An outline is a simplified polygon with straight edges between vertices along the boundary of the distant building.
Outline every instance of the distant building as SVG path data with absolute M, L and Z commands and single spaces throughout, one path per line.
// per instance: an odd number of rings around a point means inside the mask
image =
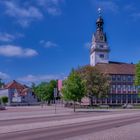
M 126 63 L 116 62 L 109 61 L 109 55 L 110 49 L 108 45 L 106 33 L 104 33 L 103 29 L 104 21 L 101 15 L 100 13 L 96 23 L 97 28 L 95 34 L 93 35 L 91 47 L 90 52 L 90 65 L 95 67 L 101 72 L 109 75 L 111 80 L 111 86 L 109 94 L 109 97 L 103 100 L 102 102 L 108 104 L 113 104 L 136 103 L 140 103 L 140 99 L 138 96 L 138 88 L 134 85 L 135 75 L 135 64 L 130 64 Z M 98 100 L 94 99 L 94 103 L 98 102 L 96 101 Z
M 29 87 L 25 85 L 23 85 L 19 83 L 14 80 L 13 81 L 5 85 L 3 89 L 0 89 L 0 97 L 5 96 L 9 97 L 8 98 L 8 105 L 19 105 L 23 104 L 27 105 L 28 103 L 28 105 L 33 104 L 37 102 L 37 99 L 35 95 Z

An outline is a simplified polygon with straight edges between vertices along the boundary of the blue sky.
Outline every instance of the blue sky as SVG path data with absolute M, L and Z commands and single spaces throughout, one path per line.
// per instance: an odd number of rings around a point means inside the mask
M 110 56 L 110 60 L 115 61 L 119 61 L 131 63 L 131 62 L 136 63 L 140 60 L 140 29 L 139 25 L 140 19 L 140 0 L 134 0 L 132 1 L 124 0 L 63 0 L 0 0 L 0 71 L 0 77 L 5 81 L 9 81 L 13 79 L 27 83 L 45 81 L 52 79 L 56 79 L 63 78 L 68 75 L 71 69 L 79 66 L 89 64 L 89 50 L 88 45 L 91 41 L 92 35 L 96 29 L 95 22 L 98 16 L 97 9 L 101 6 L 103 13 L 102 13 L 105 23 L 104 30 L 107 34 L 109 45 L 111 49 Z

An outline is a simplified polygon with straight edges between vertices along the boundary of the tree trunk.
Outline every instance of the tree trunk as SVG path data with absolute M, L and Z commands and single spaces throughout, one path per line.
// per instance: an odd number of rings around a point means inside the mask
M 91 95 L 90 100 L 90 104 L 92 108 L 93 105 L 93 97 Z
M 50 100 L 48 100 L 48 107 L 50 104 Z
M 74 102 L 74 113 L 76 111 L 75 100 Z

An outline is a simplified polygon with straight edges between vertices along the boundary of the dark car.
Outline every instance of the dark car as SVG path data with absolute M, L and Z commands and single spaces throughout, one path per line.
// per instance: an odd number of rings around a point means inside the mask
M 6 109 L 5 106 L 0 105 L 0 110 L 5 110 Z

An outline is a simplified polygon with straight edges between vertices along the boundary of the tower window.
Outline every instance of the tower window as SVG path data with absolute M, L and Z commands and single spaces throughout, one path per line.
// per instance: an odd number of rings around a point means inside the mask
M 102 48 L 105 46 L 101 45 L 98 47 Z
M 100 39 L 103 40 L 103 36 L 100 36 Z
M 104 54 L 100 54 L 100 58 L 104 58 Z

